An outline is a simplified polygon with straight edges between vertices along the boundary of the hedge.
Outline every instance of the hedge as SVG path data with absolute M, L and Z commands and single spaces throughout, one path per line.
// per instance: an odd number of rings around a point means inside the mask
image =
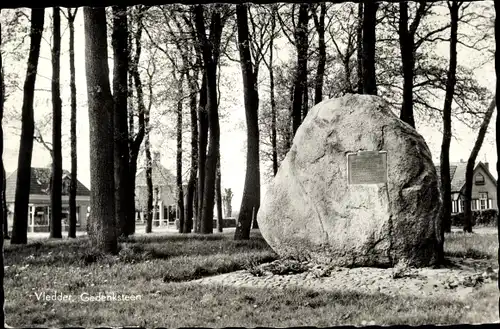
M 236 218 L 224 218 L 223 221 L 223 228 L 237 227 L 236 226 Z M 176 228 L 178 231 L 179 227 L 179 221 L 177 218 L 175 221 Z M 213 221 L 213 228 L 216 228 L 217 226 L 217 221 L 215 218 Z
M 483 211 L 476 210 L 472 211 L 472 226 L 476 225 L 493 226 L 497 224 L 498 212 L 496 209 L 481 210 Z M 456 214 L 452 214 L 451 218 L 452 226 L 456 226 L 461 227 L 464 225 L 464 212 Z

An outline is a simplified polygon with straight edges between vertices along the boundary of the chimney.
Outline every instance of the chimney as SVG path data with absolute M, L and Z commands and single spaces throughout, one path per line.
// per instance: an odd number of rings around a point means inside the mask
M 465 161 L 462 159 L 460 159 L 460 163 L 463 163 Z
M 488 162 L 484 162 L 484 164 L 487 170 L 489 171 L 489 163 Z

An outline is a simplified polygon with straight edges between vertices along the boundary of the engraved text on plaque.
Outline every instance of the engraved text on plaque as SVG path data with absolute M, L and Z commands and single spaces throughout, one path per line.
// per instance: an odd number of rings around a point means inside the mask
M 351 153 L 347 155 L 348 184 L 372 184 L 387 183 L 387 151 L 361 151 L 357 153 Z

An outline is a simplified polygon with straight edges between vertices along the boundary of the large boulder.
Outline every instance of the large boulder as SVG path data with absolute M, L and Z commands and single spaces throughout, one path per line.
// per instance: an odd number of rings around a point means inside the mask
M 323 101 L 311 109 L 294 137 L 293 144 L 267 191 L 258 215 L 258 222 L 261 233 L 272 248 L 282 257 L 292 257 L 343 266 L 392 266 L 402 260 L 413 266 L 428 266 L 437 260 L 438 230 L 437 226 L 441 204 L 436 171 L 429 149 L 422 136 L 392 113 L 387 103 L 379 97 L 367 95 L 347 95 L 340 98 Z M 387 183 L 363 184 L 352 184 L 348 183 L 347 154 L 360 151 L 386 151 Z

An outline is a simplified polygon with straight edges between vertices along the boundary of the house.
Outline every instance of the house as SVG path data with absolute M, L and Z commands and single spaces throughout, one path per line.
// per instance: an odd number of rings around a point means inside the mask
M 473 210 L 498 209 L 497 204 L 497 182 L 490 172 L 488 163 L 479 162 L 476 166 L 473 173 L 472 202 L 471 206 Z M 459 213 L 464 211 L 465 178 L 467 162 L 463 161 L 455 163 L 450 163 L 451 192 L 452 194 L 452 213 Z M 439 177 L 440 166 L 435 166 Z
M 28 220 L 28 232 L 48 232 L 50 220 L 50 194 L 51 172 L 51 168 L 36 168 L 32 167 L 31 172 Z M 85 230 L 86 220 L 90 204 L 90 190 L 78 181 L 77 184 L 77 191 L 76 200 L 77 212 L 76 216 L 77 222 L 77 230 Z M 6 183 L 6 200 L 8 211 L 9 230 L 12 228 L 16 186 L 17 180 L 17 170 L 7 176 Z M 67 230 L 69 223 L 69 200 L 70 172 L 63 170 L 62 185 L 62 224 L 63 230 Z
M 160 163 L 160 153 L 153 153 L 152 166 L 153 200 L 153 226 L 174 225 L 177 218 L 177 196 L 176 177 Z M 136 220 L 136 224 L 144 224 L 146 219 L 145 215 L 147 210 L 147 189 L 146 170 L 142 169 L 136 176 L 135 198 Z

